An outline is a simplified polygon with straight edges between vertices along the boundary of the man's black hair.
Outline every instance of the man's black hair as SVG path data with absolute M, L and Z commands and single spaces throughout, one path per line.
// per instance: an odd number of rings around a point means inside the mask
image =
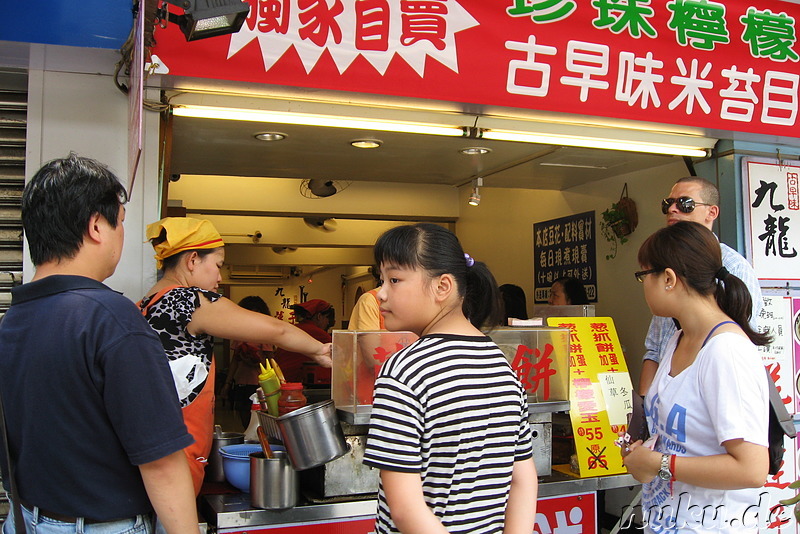
M 118 225 L 119 206 L 128 200 L 127 192 L 116 176 L 103 163 L 71 153 L 65 158 L 55 159 L 45 164 L 26 185 L 22 197 L 22 221 L 33 264 L 37 266 L 49 262 L 74 258 L 82 245 L 91 217 L 95 214 L 101 215 L 114 229 Z

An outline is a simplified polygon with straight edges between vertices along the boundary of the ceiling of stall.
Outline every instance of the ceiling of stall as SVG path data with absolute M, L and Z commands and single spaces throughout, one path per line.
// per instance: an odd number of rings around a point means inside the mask
M 332 180 L 341 180 L 461 186 L 478 177 L 483 178 L 484 187 L 564 190 L 589 182 L 670 163 L 676 156 L 454 137 L 212 119 L 173 116 L 170 173 Z M 167 78 L 162 84 L 169 105 L 202 105 L 440 124 L 462 127 L 474 126 L 524 131 L 546 127 L 556 134 L 615 138 L 629 140 L 675 143 L 711 147 L 715 141 L 708 138 L 709 132 L 701 129 L 596 117 L 559 115 L 536 111 L 412 99 L 391 96 L 248 84 L 217 80 L 188 80 Z M 362 138 L 379 139 L 383 143 L 378 149 L 360 149 L 350 146 L 351 141 Z M 280 132 L 288 136 L 282 141 L 264 142 L 254 138 L 254 134 L 266 131 Z M 481 155 L 464 155 L 458 150 L 475 146 L 490 148 L 491 152 Z
M 680 157 L 639 153 L 454 137 L 212 119 L 189 118 L 172 115 L 168 170 L 175 183 L 168 196 L 172 202 L 180 202 L 190 216 L 210 217 L 231 244 L 231 261 L 237 264 L 276 265 L 364 265 L 376 235 L 370 225 L 408 220 L 437 220 L 442 223 L 457 221 L 457 211 L 437 219 L 411 215 L 407 217 L 380 215 L 386 211 L 363 212 L 333 211 L 321 215 L 339 220 L 339 230 L 326 232 L 312 229 L 302 219 L 316 214 L 305 209 L 329 209 L 330 203 L 294 204 L 280 211 L 257 200 L 264 198 L 265 177 L 287 188 L 286 179 L 297 180 L 298 189 L 304 179 L 347 181 L 352 184 L 348 197 L 356 190 L 393 195 L 396 205 L 405 191 L 439 197 L 449 205 L 459 196 L 446 193 L 482 177 L 483 187 L 565 190 L 594 181 L 671 163 Z M 467 126 L 483 123 L 483 127 L 520 129 L 534 123 L 524 110 L 473 109 L 459 104 L 418 102 L 373 95 L 323 94 L 315 90 L 269 88 L 269 96 L 262 87 L 217 85 L 210 91 L 195 87 L 164 92 L 170 105 L 201 105 L 350 116 Z M 571 123 L 554 126 L 574 135 L 620 135 L 643 141 L 648 137 L 703 138 L 706 132 L 664 129 L 662 125 L 640 123 L 621 128 L 611 120 L 599 120 L 595 117 L 569 117 Z M 374 149 L 352 148 L 350 141 L 364 138 L 381 140 L 381 147 Z M 266 130 L 287 135 L 283 141 L 263 142 L 253 136 Z M 459 150 L 477 146 L 491 149 L 483 155 L 465 155 Z M 240 193 L 248 187 L 235 177 L 253 178 L 249 197 Z M 281 199 L 297 199 L 300 194 L 284 188 Z M 239 190 L 238 202 L 218 209 L 225 199 L 235 196 Z M 358 209 L 378 209 L 371 200 L 361 201 Z M 253 239 L 254 229 L 269 229 L 261 239 Z M 332 261 L 330 249 L 337 249 L 339 256 Z M 705 146 L 713 146 L 713 140 L 704 139 Z M 287 217 L 298 222 L 290 227 Z
M 461 186 L 481 176 L 485 187 L 494 187 L 563 190 L 586 183 L 633 171 L 660 166 L 673 160 L 674 156 L 510 142 L 400 133 L 362 131 L 338 128 L 271 124 L 237 121 L 175 117 L 173 124 L 172 153 L 169 171 L 173 174 L 200 174 L 331 180 L 415 183 Z M 351 146 L 350 141 L 363 138 L 378 139 L 383 144 L 377 149 L 359 149 Z M 253 134 L 273 130 L 287 135 L 284 140 L 269 142 L 257 140 Z M 492 151 L 482 155 L 464 155 L 458 150 L 476 146 L 488 148 Z

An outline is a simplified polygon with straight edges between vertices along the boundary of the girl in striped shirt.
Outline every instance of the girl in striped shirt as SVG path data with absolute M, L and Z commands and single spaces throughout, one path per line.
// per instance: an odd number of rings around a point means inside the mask
M 374 247 L 383 283 L 377 295 L 387 330 L 409 330 L 421 338 L 391 357 L 383 366 L 377 380 L 364 462 L 381 470 L 376 533 L 531 533 L 534 528 L 538 479 L 532 457 L 531 431 L 528 420 L 527 396 L 501 350 L 479 328 L 485 325 L 497 325 L 502 312 L 496 281 L 486 266 L 464 253 L 454 233 L 432 223 L 396 227 L 381 236 Z

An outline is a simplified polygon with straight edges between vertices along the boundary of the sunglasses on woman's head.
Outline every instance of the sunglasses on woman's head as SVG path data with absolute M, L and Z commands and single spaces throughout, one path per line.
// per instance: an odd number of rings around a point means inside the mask
M 693 212 L 696 206 L 707 206 L 711 204 L 697 202 L 693 199 L 689 197 L 681 197 L 677 198 L 666 198 L 661 201 L 661 209 L 663 214 L 667 214 L 671 205 L 675 203 L 678 210 L 683 213 L 689 213 Z

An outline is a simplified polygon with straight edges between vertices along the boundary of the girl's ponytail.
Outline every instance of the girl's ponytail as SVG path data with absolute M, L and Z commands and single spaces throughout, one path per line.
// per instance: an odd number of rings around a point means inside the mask
M 502 322 L 504 314 L 499 290 L 495 279 L 485 263 L 475 261 L 472 266 L 467 268 L 466 289 L 462 309 L 464 314 L 477 329 L 486 326 L 491 329 Z
M 755 345 L 761 346 L 769 344 L 771 340 L 770 334 L 754 332 L 749 323 L 752 313 L 752 298 L 747 287 L 741 279 L 731 274 L 723 267 L 716 273 L 717 285 L 714 294 L 717 303 L 724 313 L 736 321 L 745 333 Z

